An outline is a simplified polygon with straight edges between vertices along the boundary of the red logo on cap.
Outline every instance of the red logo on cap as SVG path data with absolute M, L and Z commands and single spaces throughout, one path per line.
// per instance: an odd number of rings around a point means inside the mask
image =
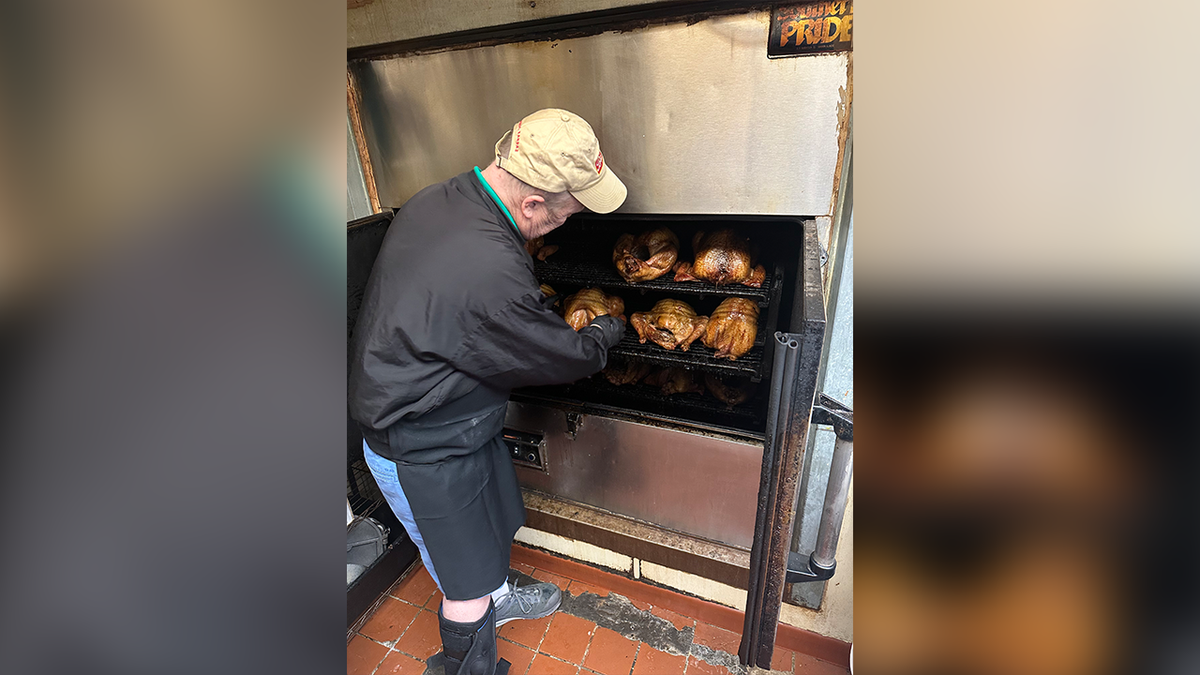
M 599 152 L 596 160 L 594 165 L 596 170 L 598 174 L 601 173 L 604 164 L 602 152 Z

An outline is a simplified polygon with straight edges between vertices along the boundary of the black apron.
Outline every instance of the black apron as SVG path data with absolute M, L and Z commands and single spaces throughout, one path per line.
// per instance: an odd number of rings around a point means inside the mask
M 472 395 L 411 422 L 398 422 L 387 429 L 386 447 L 379 447 L 379 436 L 367 437 L 373 451 L 396 462 L 398 477 L 445 594 L 450 600 L 468 600 L 483 597 L 500 587 L 508 578 L 511 548 L 515 533 L 525 522 L 525 512 L 516 473 L 502 436 L 506 403 L 480 411 L 478 405 L 495 393 L 480 392 L 481 396 Z

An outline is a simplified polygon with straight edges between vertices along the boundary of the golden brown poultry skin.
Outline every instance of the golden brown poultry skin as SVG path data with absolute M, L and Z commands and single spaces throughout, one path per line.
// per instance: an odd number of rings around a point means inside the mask
M 544 261 L 547 257 L 555 252 L 559 249 L 559 245 L 552 245 L 546 246 L 544 243 L 544 237 L 538 237 L 525 242 L 525 248 L 528 253 L 539 260 Z
M 707 346 L 716 350 L 716 357 L 734 360 L 749 351 L 753 345 L 756 336 L 759 313 L 757 304 L 744 298 L 726 298 L 710 315 L 702 341 Z
M 637 361 L 629 361 L 622 364 L 610 366 L 602 371 L 605 378 L 611 383 L 615 385 L 626 385 L 635 384 L 642 380 L 649 373 L 652 368 L 648 363 Z
M 673 232 L 666 228 L 659 228 L 636 235 L 625 233 L 618 239 L 613 252 L 613 261 L 622 277 L 627 281 L 633 283 L 653 280 L 669 272 L 678 260 L 679 240 Z
M 731 408 L 744 402 L 753 394 L 754 387 L 747 377 L 733 377 L 725 378 L 705 372 L 704 383 L 709 392 L 716 398 L 725 403 Z
M 672 299 L 661 300 L 648 312 L 638 312 L 631 315 L 630 321 L 639 336 L 639 340 L 642 344 L 649 340 L 669 350 L 673 350 L 677 346 L 683 351 L 687 351 L 691 343 L 702 336 L 708 321 L 708 317 L 698 316 L 692 307 L 680 301 Z
M 762 265 L 754 266 L 749 241 L 734 230 L 725 229 L 709 233 L 697 232 L 692 241 L 696 260 L 692 263 L 682 262 L 675 264 L 675 281 L 707 281 L 719 286 L 729 284 L 740 284 L 760 288 L 765 278 L 765 269 Z
M 563 304 L 564 308 L 564 318 L 571 327 L 577 331 L 590 324 L 598 315 L 611 315 L 625 322 L 624 309 L 624 303 L 622 299 L 616 296 L 605 294 L 600 288 L 586 288 L 566 298 Z
M 646 377 L 643 382 L 648 385 L 660 387 L 662 394 L 670 396 L 681 393 L 704 393 L 703 385 L 698 382 L 693 372 L 680 367 L 670 367 L 661 369 Z

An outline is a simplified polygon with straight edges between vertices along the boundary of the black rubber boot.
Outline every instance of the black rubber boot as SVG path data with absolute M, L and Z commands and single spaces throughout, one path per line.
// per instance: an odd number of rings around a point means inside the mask
M 445 675 L 506 675 L 510 664 L 504 659 L 497 660 L 495 613 L 494 603 L 489 601 L 488 611 L 481 620 L 469 624 L 450 621 L 445 618 L 439 607 L 439 627 L 444 650 L 430 659 L 428 665 L 432 671 L 440 665 Z

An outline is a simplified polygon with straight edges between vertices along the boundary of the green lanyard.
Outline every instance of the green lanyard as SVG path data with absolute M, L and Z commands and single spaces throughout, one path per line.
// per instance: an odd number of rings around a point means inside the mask
M 475 176 L 479 179 L 487 193 L 500 208 L 510 223 L 523 240 L 526 239 L 517 226 L 514 219 L 505 205 L 482 175 L 480 169 L 476 166 L 474 169 Z

